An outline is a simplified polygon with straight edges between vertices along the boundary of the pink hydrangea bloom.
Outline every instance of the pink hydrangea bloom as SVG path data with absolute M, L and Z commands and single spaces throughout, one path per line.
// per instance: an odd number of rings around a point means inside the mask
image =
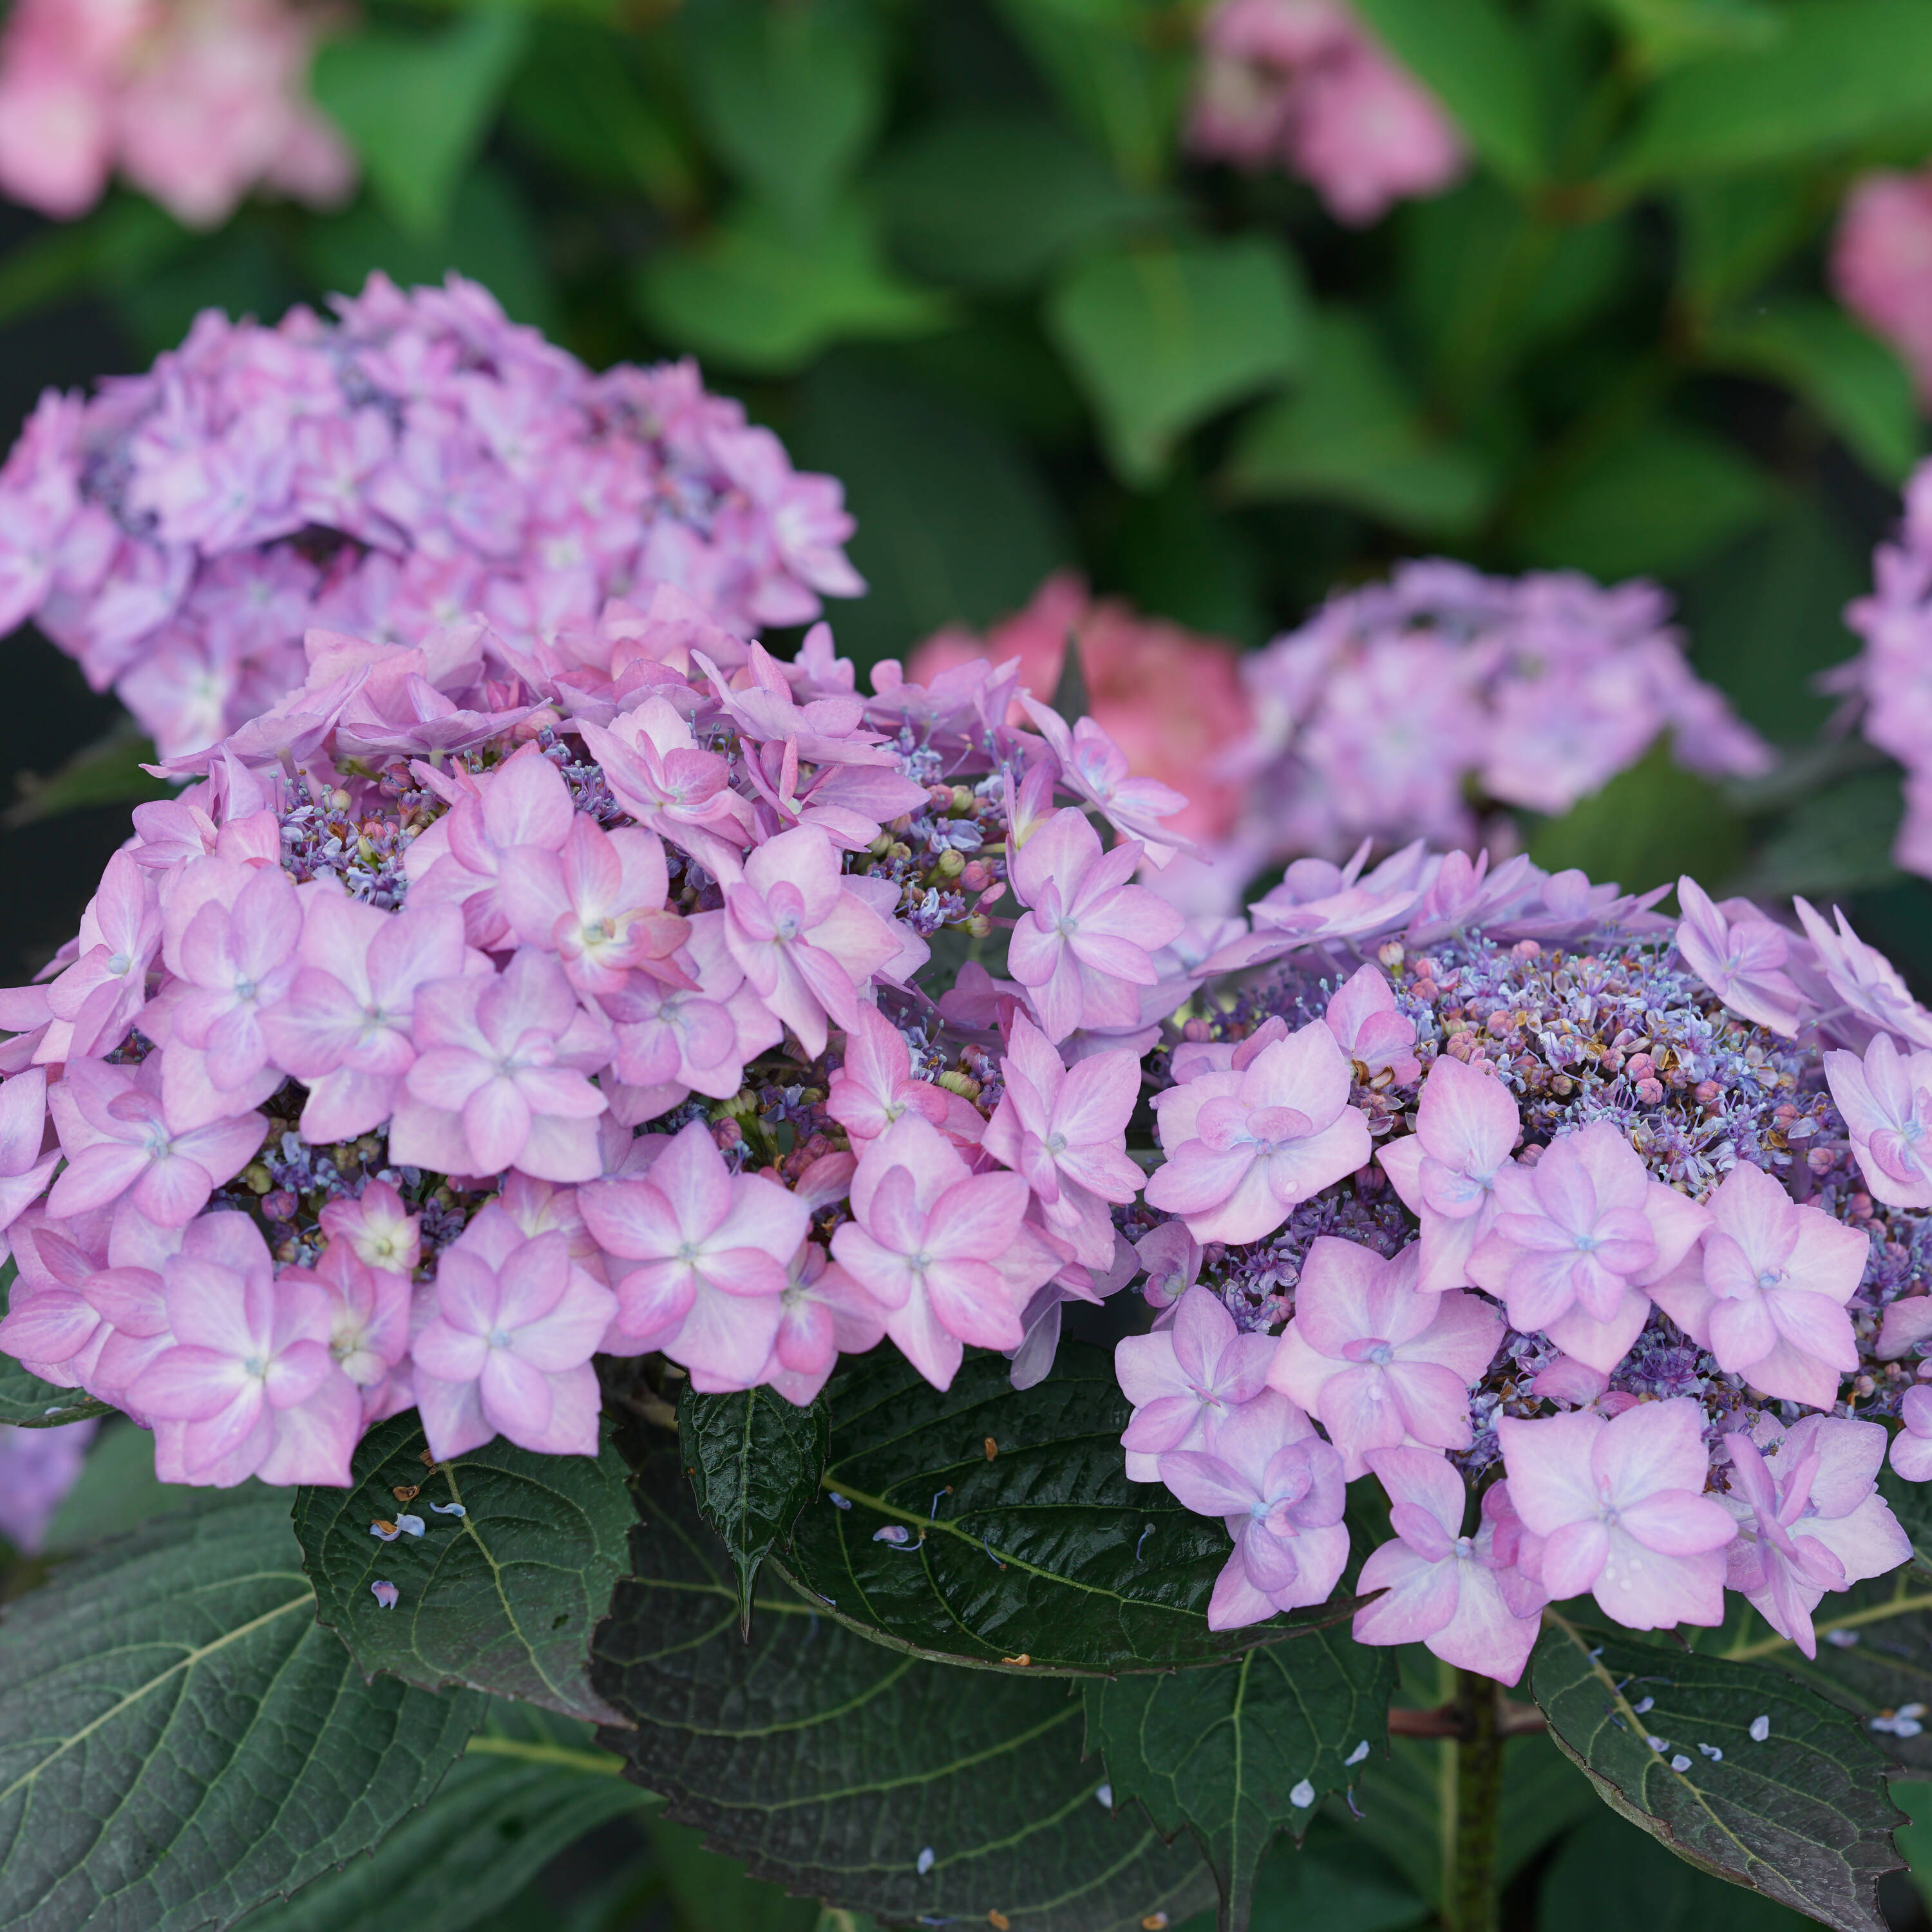
M 1490 1365 L 1504 1333 L 1501 1315 L 1480 1297 L 1455 1292 L 1425 1294 L 1415 1287 L 1418 1251 L 1413 1244 L 1392 1262 L 1354 1242 L 1322 1235 L 1310 1244 L 1297 1286 L 1294 1316 L 1281 1336 L 1267 1380 L 1318 1420 L 1342 1454 L 1349 1480 L 1366 1472 L 1372 1452 L 1408 1444 L 1443 1450 L 1469 1448 L 1468 1391 Z
M 1161 1481 L 1187 1507 L 1199 1514 L 1222 1516 L 1236 1548 L 1216 1580 L 1208 1612 L 1210 1628 L 1222 1630 L 1256 1623 L 1274 1612 L 1320 1604 L 1330 1594 L 1347 1560 L 1349 1536 L 1342 1520 L 1346 1493 L 1340 1458 L 1292 1402 L 1273 1391 L 1265 1390 L 1220 1419 L 1210 1430 L 1205 1449 L 1169 1450 L 1158 1459 Z
M 348 1239 L 331 1240 L 314 1270 L 314 1278 L 328 1298 L 331 1354 L 360 1394 L 364 1423 L 373 1422 L 407 1408 L 415 1398 L 405 1363 L 411 1351 L 411 1286 L 408 1274 L 364 1262 Z
M 528 1238 L 502 1208 L 487 1205 L 439 1259 L 432 1315 L 412 1342 L 416 1398 L 431 1453 L 441 1460 L 478 1447 L 500 1433 L 522 1447 L 544 1453 L 594 1455 L 598 1452 L 598 1384 L 590 1359 L 617 1309 L 616 1297 L 571 1261 L 565 1236 L 558 1231 Z
M 1741 1161 L 1707 1202 L 1712 1226 L 1678 1268 L 1650 1284 L 1649 1294 L 1688 1334 L 1712 1350 L 1722 1370 L 1743 1375 L 1751 1387 L 1772 1397 L 1828 1408 L 1835 1402 L 1841 1378 L 1858 1366 L 1858 1351 L 1846 1304 L 1858 1288 L 1870 1254 L 1870 1237 L 1810 1206 L 1796 1204 L 1778 1182 L 1756 1166 Z
M 702 1121 L 686 1126 L 652 1164 L 646 1178 L 596 1181 L 578 1191 L 579 1206 L 590 1232 L 612 1260 L 618 1331 L 642 1348 L 660 1348 L 689 1370 L 697 1387 L 714 1390 L 750 1387 L 758 1381 L 779 1337 L 792 1264 L 808 1232 L 809 1214 L 805 1202 L 764 1177 L 730 1173 Z
M 1462 1478 L 1441 1456 L 1422 1448 L 1396 1447 L 1371 1450 L 1367 1463 L 1390 1498 L 1395 1538 L 1370 1552 L 1357 1586 L 1360 1593 L 1386 1592 L 1354 1616 L 1352 1631 L 1358 1642 L 1385 1645 L 1420 1642 L 1444 1661 L 1511 1684 L 1517 1682 L 1540 1631 L 1540 1616 L 1519 1609 L 1526 1592 L 1540 1596 L 1540 1587 L 1518 1580 L 1508 1595 L 1497 1574 L 1511 1568 L 1497 1555 L 1496 1524 L 1485 1520 L 1474 1537 L 1461 1533 L 1468 1495 Z
M 345 1243 L 356 1258 L 368 1268 L 410 1279 L 422 1260 L 421 1216 L 409 1214 L 400 1194 L 392 1184 L 377 1178 L 367 1181 L 359 1195 L 334 1200 L 322 1208 L 318 1222 L 332 1243 Z
M 992 1157 L 1024 1176 L 1042 1209 L 1046 1226 L 1070 1243 L 1074 1259 L 1090 1268 L 1106 1268 L 1113 1257 L 1115 1237 L 1108 1204 L 1130 1202 L 1143 1185 L 1143 1172 L 1126 1153 L 1126 1128 L 1140 1094 L 1139 1056 L 1125 1049 L 1092 1054 L 1068 1069 L 1043 1034 L 1022 1017 L 1016 1020 L 1007 1042 L 1003 1097 L 985 1130 L 982 1145 Z
M 1892 1466 L 1906 1480 L 1915 1483 L 1932 1480 L 1932 1388 L 1918 1382 L 1906 1391 L 1902 1400 L 1900 1414 L 1904 1427 L 1892 1440 L 1890 1454 Z
M 1553 1140 L 1534 1167 L 1511 1166 L 1496 1176 L 1498 1212 L 1490 1231 L 1469 1256 L 1469 1273 L 1476 1283 L 1505 1300 L 1514 1327 L 1546 1332 L 1566 1352 L 1606 1372 L 1623 1356 L 1642 1327 L 1651 1305 L 1645 1287 L 1676 1266 L 1708 1226 L 1708 1215 L 1696 1202 L 1652 1178 L 1626 1138 L 1607 1122 L 1593 1122 Z
M 661 964 L 676 952 L 686 936 L 685 921 L 665 909 L 667 877 L 662 847 L 655 833 L 631 827 L 608 833 L 588 818 L 573 814 L 561 848 L 554 853 L 535 845 L 514 846 L 503 854 L 499 894 L 509 928 L 519 940 L 556 951 L 567 978 L 581 994 L 599 994 L 620 989 L 633 968 L 683 976 L 678 968 Z
M 292 881 L 279 868 L 262 867 L 248 872 L 229 904 L 216 897 L 204 901 L 188 920 L 174 950 L 182 986 L 169 1012 L 172 1038 L 202 1051 L 209 1077 L 218 1088 L 232 1091 L 254 1080 L 268 1064 L 272 1052 L 262 1016 L 283 1003 L 301 969 L 296 952 L 304 931 L 304 916 Z
M 850 1185 L 853 1219 L 833 1231 L 832 1257 L 884 1310 L 886 1334 L 935 1388 L 948 1388 L 963 1358 L 963 1344 L 1016 1350 L 1024 1337 L 1019 1315 L 1035 1290 L 1060 1270 L 1063 1259 L 1024 1226 L 1030 1190 L 1018 1174 L 971 1172 L 951 1143 L 919 1114 L 904 1113 L 865 1149 Z
M 1591 1590 L 1604 1614 L 1630 1629 L 1666 1628 L 1680 1622 L 1714 1625 L 1722 1622 L 1726 1547 L 1736 1535 L 1736 1523 L 1719 1502 L 1703 1494 L 1709 1466 L 1700 1406 L 1683 1397 L 1633 1407 L 1611 1420 L 1582 1413 L 1532 1422 L 1504 1417 L 1497 1424 L 1514 1507 L 1528 1529 L 1542 1539 L 1540 1582 L 1558 1600 Z
M 1792 935 L 1756 911 L 1748 902 L 1731 901 L 1717 905 L 1694 880 L 1685 876 L 1678 880 L 1678 893 L 1684 916 L 1676 931 L 1676 944 L 1688 964 L 1734 1012 L 1789 1038 L 1797 1033 L 1808 1003 L 1785 969 L 1796 944 Z
M 84 912 L 77 939 L 76 958 L 47 986 L 46 1007 L 58 1025 L 38 1056 L 45 1060 L 101 1053 L 120 1041 L 146 1002 L 146 973 L 163 937 L 154 881 L 129 854 L 122 851 L 109 860 L 99 889 Z
M 1913 998 L 1898 970 L 1883 955 L 1856 937 L 1840 908 L 1833 908 L 1835 930 L 1801 896 L 1792 902 L 1812 944 L 1817 965 L 1840 1008 L 1829 1016 L 1838 1031 L 1856 1028 L 1849 1043 L 1862 1044 L 1864 1030 L 1889 1034 L 1909 1047 L 1932 1048 L 1932 1014 Z
M 912 1075 L 910 1049 L 904 1034 L 873 1006 L 861 1005 L 845 1035 L 844 1060 L 830 1082 L 826 1106 L 830 1117 L 845 1128 L 855 1149 L 880 1134 L 904 1112 L 916 1112 L 936 1126 L 946 1128 L 952 1112 L 949 1102 L 960 1097 Z
M 1492 1229 L 1501 1208 L 1497 1177 L 1512 1166 L 1510 1155 L 1521 1134 L 1517 1104 L 1496 1076 L 1443 1054 L 1433 1061 L 1422 1088 L 1414 1135 L 1386 1142 L 1376 1151 L 1379 1163 L 1406 1205 L 1418 1216 L 1422 1229 L 1418 1286 L 1430 1293 L 1470 1283 L 1469 1257 Z
M 1168 1158 L 1147 1184 L 1146 1198 L 1151 1205 L 1180 1215 L 1199 1240 L 1247 1241 L 1279 1227 L 1294 1205 L 1366 1163 L 1371 1149 L 1366 1120 L 1348 1103 L 1351 1070 L 1330 1030 L 1318 1020 L 1265 1046 L 1244 1067 L 1206 1072 L 1155 1097 L 1160 1139 Z
M 46 1429 L 6 1426 L 0 1432 L 0 1533 L 21 1552 L 30 1556 L 38 1552 L 58 1510 L 82 1472 L 87 1451 L 95 1436 L 98 1424 L 90 1420 Z
M 1736 1520 L 1738 1536 L 1729 1549 L 1727 1582 L 1809 1658 L 1816 1654 L 1811 1614 L 1824 1594 L 1896 1568 L 1912 1556 L 1910 1541 L 1876 1490 L 1876 1477 L 1886 1455 L 1886 1432 L 1874 1424 L 1813 1414 L 1786 1430 L 1767 1418 L 1753 1433 L 1735 1432 L 1724 1438 L 1730 1456 L 1729 1487 L 1720 1500 Z
M 46 1072 L 40 1067 L 27 1067 L 0 1082 L 0 1256 L 5 1254 L 5 1232 L 45 1190 L 61 1156 L 58 1150 L 44 1154 L 47 1120 Z
M 1412 1085 L 1420 1076 L 1420 1066 L 1413 1051 L 1417 1034 L 1414 1022 L 1399 1011 L 1386 975 L 1374 964 L 1365 963 L 1337 990 L 1324 1010 L 1324 1020 L 1352 1062 L 1360 1064 L 1372 1084 L 1384 1072 L 1396 1085 Z
M 1876 1200 L 1897 1207 L 1932 1207 L 1932 1053 L 1918 1048 L 1902 1054 L 1887 1034 L 1874 1036 L 1861 1057 L 1842 1049 L 1826 1053 L 1823 1061 L 1832 1096 L 1845 1120 L 1852 1148 L 1867 1186 Z
M 1016 898 L 1028 909 L 1015 927 L 1010 946 L 1009 970 L 1028 992 L 1048 1039 L 1056 1044 L 1080 1027 L 1132 1027 L 1141 1023 L 1136 988 L 1156 984 L 1160 976 L 1150 955 L 1178 936 L 1186 922 L 1178 911 L 1130 880 L 1143 855 L 1138 843 L 1124 840 L 1103 854 L 1097 833 L 1082 812 L 1070 808 L 1056 812 L 1020 847 L 1010 862 Z
M 1209 1424 L 1257 1398 L 1264 1388 L 1276 1344 L 1264 1334 L 1241 1335 L 1222 1302 L 1207 1288 L 1192 1286 L 1181 1294 L 1166 1325 L 1150 1334 L 1126 1336 L 1114 1346 L 1117 1378 L 1135 1410 L 1122 1440 L 1128 1477 L 1136 1482 L 1160 1480 L 1159 1458 L 1170 1450 L 1205 1448 Z
M 790 1266 L 770 1360 L 760 1378 L 801 1407 L 812 1402 L 830 1378 L 841 1353 L 862 1353 L 878 1346 L 886 1334 L 884 1310 L 814 1241 L 802 1243 Z
M 1932 400 L 1932 177 L 1882 170 L 1865 174 L 1853 183 L 1841 208 L 1830 255 L 1830 274 L 1833 290 L 1848 310 L 1896 350 L 1912 374 L 1922 400 Z

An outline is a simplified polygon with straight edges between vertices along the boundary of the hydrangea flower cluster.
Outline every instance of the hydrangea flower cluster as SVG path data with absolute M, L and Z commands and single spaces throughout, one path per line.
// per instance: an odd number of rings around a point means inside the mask
M 346 199 L 355 185 L 356 162 L 345 142 L 307 97 L 308 74 L 322 14 L 286 0 L 18 0 L 0 37 L 0 191 L 56 219 L 77 218 L 99 200 L 115 169 L 188 226 L 215 226 L 256 187 L 325 207 Z
M 593 372 L 532 330 L 510 324 L 484 289 L 452 276 L 446 288 L 400 291 L 380 274 L 327 320 L 298 308 L 272 328 L 205 311 L 184 344 L 141 376 L 104 382 L 93 398 L 46 394 L 0 472 L 0 632 L 32 616 L 100 689 L 111 685 L 167 758 L 206 747 L 302 683 L 303 634 L 315 626 L 412 645 L 430 631 L 480 614 L 519 649 L 596 622 L 607 601 L 675 584 L 739 633 L 814 618 L 820 595 L 856 596 L 865 588 L 841 549 L 853 529 L 836 480 L 794 472 L 781 444 L 731 401 L 707 394 L 691 362 Z
M 1855 182 L 1840 210 L 1830 256 L 1830 280 L 1838 299 L 1856 318 L 1894 350 L 1911 373 L 1922 400 L 1932 402 L 1932 170 L 1911 174 L 1878 170 Z
M 1433 196 L 1462 176 L 1469 158 L 1465 143 L 1436 98 L 1388 55 L 1345 0 L 1219 0 L 1204 22 L 1189 136 L 1196 153 L 1254 170 L 1280 166 L 1311 182 L 1336 220 L 1357 227 L 1376 221 L 1396 200 Z

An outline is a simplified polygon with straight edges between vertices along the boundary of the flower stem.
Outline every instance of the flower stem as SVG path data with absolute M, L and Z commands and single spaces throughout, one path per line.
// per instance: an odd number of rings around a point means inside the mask
M 1459 1706 L 1463 1723 L 1455 1748 L 1454 1816 L 1444 1904 L 1447 1932 L 1497 1932 L 1499 1921 L 1497 1850 L 1502 1790 L 1504 1742 L 1498 1686 L 1491 1679 L 1473 1672 L 1460 1672 Z

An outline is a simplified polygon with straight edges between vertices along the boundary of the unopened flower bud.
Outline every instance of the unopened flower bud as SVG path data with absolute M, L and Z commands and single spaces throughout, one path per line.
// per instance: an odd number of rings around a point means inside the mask
M 992 929 L 990 917 L 984 914 L 975 914 L 965 922 L 962 928 L 972 939 L 983 940 L 989 935 Z
M 951 789 L 951 806 L 955 814 L 964 815 L 971 813 L 976 802 L 975 795 L 970 788 L 962 784 L 956 784 Z
M 1664 1095 L 1664 1089 L 1661 1082 L 1654 1078 L 1646 1078 L 1637 1081 L 1635 1089 L 1636 1096 L 1640 1103 L 1647 1106 L 1654 1106 L 1661 1103 Z
M 962 854 L 956 850 L 950 848 L 941 852 L 935 868 L 940 875 L 950 879 L 959 878 L 963 874 L 966 863 Z
M 1401 966 L 1406 956 L 1404 947 L 1399 940 L 1390 940 L 1382 945 L 1378 951 L 1377 958 L 1384 967 L 1393 971 Z
M 286 1221 L 292 1219 L 298 1204 L 296 1196 L 286 1188 L 276 1190 L 266 1196 L 262 1202 L 263 1213 L 271 1220 Z
M 1835 1150 L 1828 1147 L 1820 1146 L 1810 1148 L 1806 1154 L 1807 1164 L 1812 1173 L 1821 1174 L 1829 1172 L 1836 1163 L 1838 1156 Z
M 978 859 L 966 861 L 959 875 L 961 884 L 964 890 L 976 892 L 983 891 L 992 884 L 994 876 L 990 868 Z
M 254 1193 L 258 1196 L 267 1196 L 275 1186 L 272 1176 L 265 1165 L 257 1161 L 244 1169 L 242 1178 Z
M 970 1101 L 976 1101 L 981 1091 L 980 1084 L 964 1072 L 949 1069 L 938 1076 L 937 1084 Z

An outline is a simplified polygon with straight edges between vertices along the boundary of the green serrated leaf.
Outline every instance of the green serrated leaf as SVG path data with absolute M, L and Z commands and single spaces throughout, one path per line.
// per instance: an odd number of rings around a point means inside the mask
M 924 1658 L 999 1670 L 1019 1657 L 1030 1670 L 1076 1675 L 1153 1670 L 1208 1662 L 1346 1618 L 1352 1598 L 1232 1632 L 1210 1631 L 1205 1610 L 1231 1546 L 1221 1522 L 1188 1512 L 1163 1486 L 1128 1481 L 1118 1442 L 1131 1412 L 1103 1350 L 1065 1342 L 1049 1378 L 1024 1392 L 1013 1390 L 1004 1357 L 970 1349 L 949 1391 L 936 1391 L 896 1352 L 878 1350 L 844 1368 L 827 1389 L 832 1428 L 821 1498 L 797 1519 L 790 1556 L 772 1561 L 842 1621 L 878 1641 Z
M 761 1587 L 749 1645 L 737 1633 L 736 1592 L 728 1557 L 700 1518 L 676 1466 L 659 1457 L 638 1480 L 642 1522 L 632 1537 L 632 1568 L 598 1634 L 594 1684 L 635 1726 L 602 1737 L 628 1757 L 635 1781 L 665 1796 L 671 1818 L 702 1827 L 713 1847 L 746 1860 L 753 1874 L 896 1923 L 929 1916 L 983 1922 L 995 1910 L 1026 1932 L 1126 1932 L 1157 1912 L 1178 1922 L 1211 1897 L 1211 1882 L 1192 1850 L 1166 1847 L 1146 1821 L 1114 1815 L 1094 1798 L 1104 1777 L 1098 1760 L 1082 1761 L 1082 1704 L 1066 1685 L 1016 1670 L 994 1678 L 917 1660 L 860 1637 L 771 1580 Z
M 1847 1932 L 1883 1932 L 1876 1898 L 1878 1878 L 1901 1866 L 1888 1835 L 1900 1816 L 1887 1795 L 1884 1755 L 1855 1717 L 1790 1676 L 1763 1664 L 1681 1652 L 1578 1628 L 1552 1613 L 1530 1664 L 1531 1686 L 1560 1747 L 1586 1772 L 1606 1803 L 1693 1864 Z M 1653 1701 L 1640 1718 L 1632 1706 L 1645 1696 Z M 1750 1727 L 1762 1717 L 1766 1735 L 1754 1739 Z
M 1089 1684 L 1085 1690 L 1088 1749 L 1103 1756 L 1114 1801 L 1136 1799 L 1170 1839 L 1185 1828 L 1199 1845 L 1217 1880 L 1223 1928 L 1247 1924 L 1261 1858 L 1280 1831 L 1303 1838 L 1322 1795 L 1347 1790 L 1371 1748 L 1387 1749 L 1387 1710 L 1396 1672 L 1388 1650 L 1357 1644 L 1346 1630 L 1330 1630 L 1294 1644 L 1271 1646 L 1216 1667 Z
M 34 1375 L 10 1356 L 0 1352 L 0 1423 L 29 1428 L 57 1426 L 113 1414 L 112 1406 L 86 1396 L 82 1390 L 51 1384 Z M 0 1316 L 4 1315 L 18 1269 L 11 1256 L 0 1264 Z
M 294 1522 L 317 1594 L 319 1619 L 342 1636 L 363 1669 L 431 1689 L 453 1684 L 525 1700 L 572 1717 L 608 1722 L 616 1714 L 592 1691 L 586 1676 L 590 1636 L 623 1567 L 626 1534 L 634 1515 L 622 1462 L 608 1443 L 597 1458 L 536 1454 L 500 1438 L 426 1470 L 424 1436 L 414 1411 L 376 1425 L 357 1447 L 349 1490 L 305 1487 L 297 1491 Z M 371 1521 L 392 1520 L 405 1509 L 422 1519 L 425 1532 L 385 1544 L 370 1534 Z M 393 1610 L 382 1610 L 370 1589 L 377 1578 L 393 1581 L 400 1595 Z M 459 1505 L 462 1516 L 438 1513 L 437 1504 Z M 420 1494 L 399 1499 L 394 1491 L 417 1486 Z
M 464 1694 L 440 1696 L 391 1682 L 365 1682 L 337 1637 L 314 1622 L 314 1599 L 288 1524 L 286 1493 L 250 1484 L 228 1492 L 201 1492 L 191 1510 L 162 1518 L 71 1564 L 8 1609 L 0 1625 L 0 1926 L 47 1932 L 170 1932 L 224 1925 L 369 1847 L 433 1791 L 481 1715 L 481 1700 Z
M 621 1778 L 622 1760 L 598 1749 L 586 1729 L 528 1707 L 496 1702 L 428 1804 L 402 1819 L 372 1853 L 304 1886 L 290 1899 L 259 1909 L 242 1922 L 246 1932 L 365 1932 L 381 1924 L 414 1932 L 466 1932 L 528 1882 L 550 1860 L 608 1820 L 636 1811 L 650 1800 Z
M 1148 484 L 1163 474 L 1178 439 L 1223 406 L 1294 375 L 1306 350 L 1305 302 L 1295 262 L 1280 243 L 1259 234 L 1245 237 L 1139 245 L 1091 254 L 1075 265 L 1058 280 L 1048 300 L 1048 326 L 1094 408 L 1114 468 L 1129 483 Z
M 767 1387 L 723 1394 L 704 1394 L 688 1385 L 677 1411 L 680 1450 L 700 1511 L 724 1543 L 736 1573 L 742 1630 L 748 1635 L 754 1586 L 764 1559 L 776 1544 L 788 1540 L 796 1518 L 817 1496 L 830 1440 L 830 1418 L 823 1394 L 801 1408 Z

